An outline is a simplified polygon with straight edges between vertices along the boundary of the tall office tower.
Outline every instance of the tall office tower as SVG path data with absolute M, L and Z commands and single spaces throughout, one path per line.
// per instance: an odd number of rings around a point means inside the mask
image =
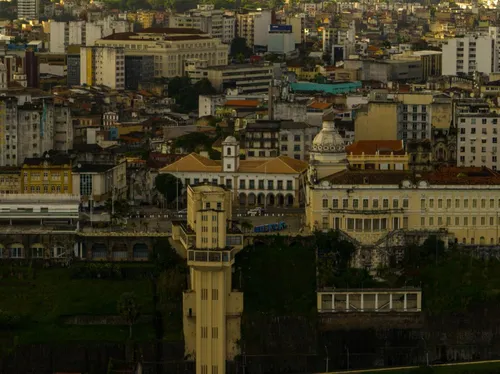
M 232 270 L 236 252 L 243 247 L 243 234 L 231 224 L 231 191 L 221 186 L 209 185 L 187 186 L 187 220 L 173 223 L 173 239 L 178 249 L 186 251 L 188 265 L 190 270 L 188 290 L 183 294 L 183 323 L 186 355 L 196 358 L 196 374 L 224 374 L 226 370 L 226 361 L 232 361 L 240 351 L 237 342 L 240 338 L 241 315 L 243 310 L 243 293 L 233 291 L 231 286 Z

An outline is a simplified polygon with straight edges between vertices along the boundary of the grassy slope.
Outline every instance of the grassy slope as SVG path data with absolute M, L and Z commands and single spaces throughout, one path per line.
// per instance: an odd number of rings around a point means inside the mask
M 152 293 L 150 280 L 102 280 L 70 279 L 69 269 L 47 269 L 37 271 L 35 279 L 31 280 L 2 279 L 0 290 L 0 310 L 23 316 L 23 328 L 10 332 L 19 338 L 19 343 L 28 343 L 54 341 L 79 340 L 122 341 L 128 337 L 128 326 L 70 326 L 60 324 L 59 317 L 63 315 L 81 315 L 90 314 L 97 315 L 116 314 L 116 306 L 118 298 L 122 293 L 133 291 L 137 296 L 142 306 L 142 314 L 152 314 Z M 146 339 L 154 336 L 151 325 L 139 325 L 135 329 L 135 338 Z

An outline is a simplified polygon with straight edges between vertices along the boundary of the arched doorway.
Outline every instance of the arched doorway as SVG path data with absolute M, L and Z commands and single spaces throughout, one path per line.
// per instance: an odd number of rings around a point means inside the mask
M 91 252 L 92 259 L 97 260 L 106 260 L 107 256 L 107 246 L 103 243 L 96 243 L 92 245 Z
M 256 203 L 256 197 L 254 193 L 250 193 L 248 196 L 248 205 L 250 206 L 254 206 Z
M 240 206 L 245 207 L 247 203 L 247 197 L 245 193 L 240 193 L 239 196 L 239 202 Z
M 265 204 L 265 197 L 264 193 L 259 193 L 257 199 L 257 205 L 262 206 L 266 205 Z
M 36 243 L 32 245 L 31 244 L 30 253 L 31 257 L 34 258 L 43 258 L 45 249 L 44 245 L 40 243 Z
M 271 207 L 275 205 L 275 198 L 274 194 L 270 193 L 269 193 L 266 198 L 266 205 Z
M 276 195 L 276 203 L 278 207 L 283 207 L 285 204 L 285 198 L 283 194 L 280 193 Z
M 133 247 L 133 259 L 136 260 L 147 260 L 149 256 L 149 250 L 148 246 L 144 243 L 135 243 Z
M 479 244 L 481 245 L 485 245 L 486 241 L 485 243 L 485 238 L 482 236 L 481 235 Z
M 291 207 L 289 206 L 293 206 L 294 202 L 294 196 L 291 194 L 287 194 L 286 197 L 286 206 Z
M 117 243 L 113 245 L 112 250 L 112 256 L 113 260 L 123 261 L 128 259 L 128 251 L 127 244 L 123 242 L 121 243 Z

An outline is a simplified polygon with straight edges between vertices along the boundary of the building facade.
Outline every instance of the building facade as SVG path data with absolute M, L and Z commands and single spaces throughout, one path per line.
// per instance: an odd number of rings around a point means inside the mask
M 481 73 L 488 74 L 497 70 L 498 64 L 498 54 L 495 39 L 489 36 L 466 36 L 461 38 L 456 38 L 445 40 L 442 45 L 442 50 L 443 54 L 442 61 L 442 74 L 454 76 L 460 73 L 471 75 L 476 71 Z
M 139 84 L 143 82 L 151 82 L 154 78 L 154 56 L 125 56 L 125 89 L 130 90 L 139 90 Z
M 222 65 L 227 65 L 228 61 L 228 46 L 222 43 L 219 39 L 211 38 L 206 34 L 199 30 L 179 28 L 149 28 L 136 33 L 116 33 L 96 41 L 95 45 L 100 46 L 120 47 L 125 49 L 125 56 L 153 56 L 155 63 L 155 77 L 165 77 L 169 78 L 177 76 L 184 76 L 186 61 L 190 59 L 200 59 L 206 61 L 209 66 Z
M 187 221 L 174 223 L 172 229 L 172 237 L 180 251 L 185 251 L 189 270 L 188 288 L 183 295 L 183 326 L 185 341 L 185 355 L 193 358 L 196 362 L 196 372 L 203 373 L 222 374 L 226 372 L 226 361 L 233 361 L 240 351 L 238 343 L 241 336 L 241 317 L 243 310 L 243 293 L 232 290 L 231 282 L 232 270 L 236 253 L 243 247 L 243 235 L 232 223 L 231 192 L 221 186 L 200 185 L 187 187 Z
M 488 168 L 473 168 L 445 167 L 435 171 L 417 173 L 407 170 L 391 171 L 350 169 L 345 159 L 346 154 L 341 138 L 331 125 L 325 124 L 322 131 L 314 140 L 314 162 L 310 165 L 306 207 L 306 225 L 313 230 L 338 230 L 360 248 L 357 259 L 362 266 L 377 266 L 387 262 L 387 249 L 395 247 L 402 248 L 409 243 L 420 243 L 432 234 L 445 241 L 465 245 L 495 246 L 500 244 L 499 228 L 500 222 L 497 212 L 500 207 L 498 196 L 500 188 L 500 174 Z
M 160 173 L 171 174 L 180 179 L 185 187 L 202 183 L 210 183 L 214 185 L 224 185 L 232 191 L 232 198 L 234 202 L 242 207 L 253 207 L 258 206 L 265 207 L 278 206 L 276 207 L 290 206 L 299 207 L 304 200 L 303 191 L 307 163 L 284 156 L 262 160 L 240 160 L 239 142 L 233 137 L 228 137 L 222 144 L 222 161 L 212 160 L 193 153 L 161 169 Z
M 273 78 L 273 66 L 266 64 L 245 64 L 237 65 L 209 66 L 205 63 L 203 67 L 195 67 L 187 72 L 189 77 L 195 81 L 205 78 L 211 82 L 213 87 L 220 93 L 224 93 L 227 89 L 235 89 L 244 94 L 255 94 L 259 93 L 263 94 L 268 92 L 270 84 Z
M 38 19 L 39 13 L 40 4 L 39 0 L 19 0 L 17 4 L 17 18 L 19 19 L 34 20 Z
M 121 90 L 125 89 L 125 52 L 123 48 L 117 47 L 80 47 L 80 85 L 89 85 L 87 86 L 103 85 L 114 89 Z
M 21 170 L 22 175 L 21 182 L 21 193 L 32 194 L 73 194 L 72 175 L 72 165 L 69 157 L 64 155 L 51 157 L 46 153 L 43 157 L 35 158 L 26 158 L 23 163 Z

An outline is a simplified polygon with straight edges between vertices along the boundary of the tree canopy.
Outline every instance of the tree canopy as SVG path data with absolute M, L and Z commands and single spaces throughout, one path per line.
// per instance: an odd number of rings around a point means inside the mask
M 230 55 L 234 58 L 239 58 L 237 57 L 241 56 L 244 58 L 249 58 L 252 54 L 252 49 L 248 46 L 245 38 L 237 37 L 232 40 L 230 48 Z
M 172 174 L 159 174 L 155 180 L 155 187 L 164 197 L 167 204 L 171 203 L 177 199 L 177 197 L 181 195 L 183 186 L 181 181 Z
M 186 76 L 181 77 L 175 77 L 169 80 L 168 85 L 168 95 L 175 99 L 177 105 L 180 111 L 185 112 L 190 112 L 198 109 L 199 95 L 211 95 L 216 93 L 216 91 L 208 79 L 204 78 L 193 84 L 190 78 Z
M 126 321 L 129 326 L 129 339 L 133 338 L 132 337 L 132 327 L 137 321 L 140 315 L 140 311 L 141 307 L 138 302 L 136 295 L 132 292 L 126 292 L 121 295 L 118 301 L 117 306 L 118 312 L 124 317 Z

